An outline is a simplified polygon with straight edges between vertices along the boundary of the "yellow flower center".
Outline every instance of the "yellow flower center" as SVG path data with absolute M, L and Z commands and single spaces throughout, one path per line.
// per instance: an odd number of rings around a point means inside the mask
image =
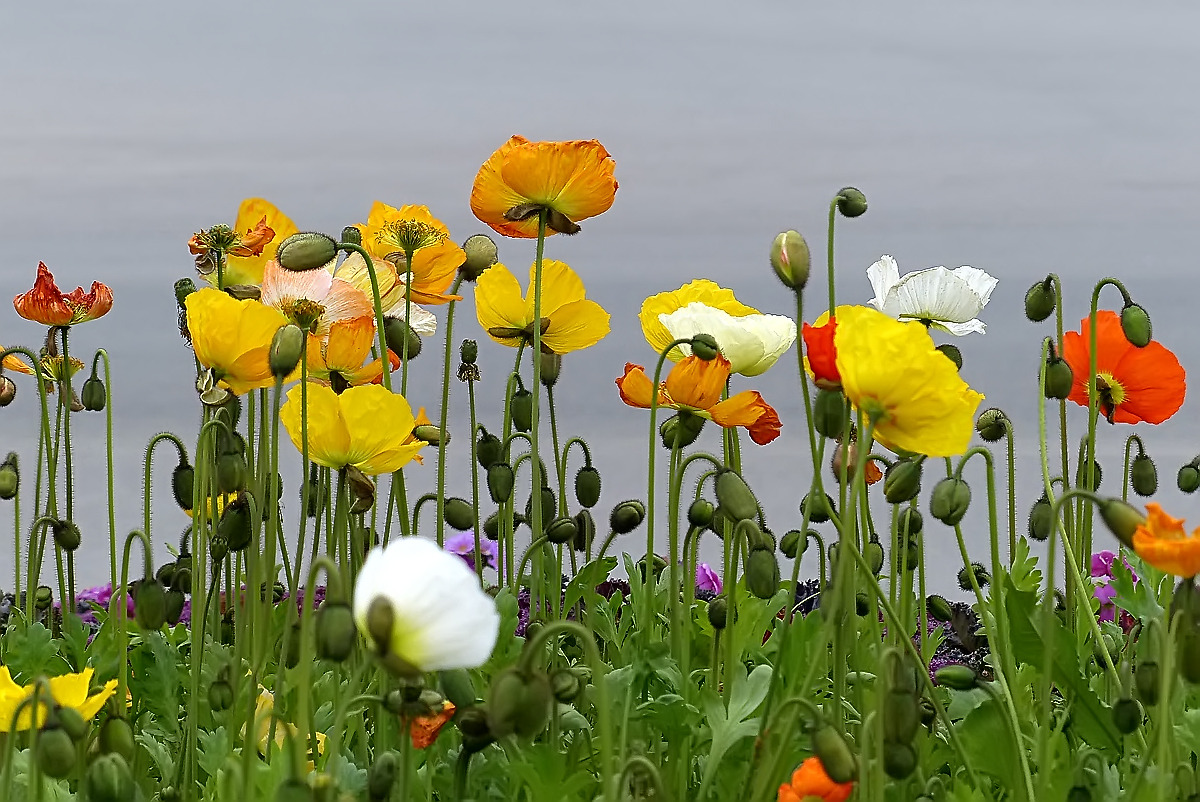
M 311 333 L 315 330 L 320 319 L 326 310 L 322 304 L 308 299 L 298 299 L 285 301 L 282 305 L 281 310 L 285 316 L 303 330 Z
M 1123 385 L 1109 373 L 1097 372 L 1096 385 L 1102 404 L 1113 407 L 1118 406 L 1125 401 L 1127 393 Z
M 399 255 L 406 255 L 423 248 L 440 244 L 446 240 L 446 235 L 429 223 L 408 219 L 389 222 L 384 225 L 377 235 L 377 240 L 382 244 L 396 249 Z M 393 258 L 393 254 L 388 254 L 389 260 Z
M 59 356 L 44 356 L 41 361 L 44 378 L 48 381 L 63 382 L 69 377 L 77 373 L 85 367 L 82 361 L 73 357 L 69 359 L 69 370 L 65 367 L 63 357 Z

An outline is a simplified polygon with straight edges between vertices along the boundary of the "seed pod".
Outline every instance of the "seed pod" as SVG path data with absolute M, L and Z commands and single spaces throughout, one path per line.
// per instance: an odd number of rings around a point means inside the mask
M 105 408 L 107 397 L 105 385 L 99 377 L 94 374 L 83 383 L 80 392 L 80 400 L 85 410 L 94 411 L 101 411 Z
M 1044 280 L 1036 283 L 1027 291 L 1025 298 L 1025 313 L 1030 322 L 1041 322 L 1047 319 L 1055 310 L 1057 301 L 1054 283 L 1052 277 L 1048 277 Z
M 808 493 L 802 499 L 799 507 L 801 515 L 807 514 L 810 523 L 823 523 L 829 521 L 835 509 L 833 499 L 827 494 L 823 494 L 825 498 Z
M 510 414 L 513 425 L 518 431 L 528 433 L 532 428 L 533 395 L 525 389 L 518 389 L 513 394 L 510 404 Z
M 816 395 L 813 412 L 813 424 L 816 431 L 823 436 L 830 439 L 839 439 L 843 432 L 848 412 L 848 403 L 844 395 L 838 390 L 819 389 Z
M 863 555 L 871 569 L 873 575 L 878 576 L 881 574 L 885 560 L 885 554 L 882 546 L 877 539 L 872 539 L 866 545 L 863 550 Z
M 617 504 L 613 509 L 610 516 L 610 524 L 611 530 L 619 535 L 627 534 L 637 528 L 645 518 L 646 512 L 644 504 L 637 500 L 628 500 Z
M 465 254 L 465 262 L 458 268 L 463 278 L 469 281 L 476 281 L 485 271 L 496 263 L 498 259 L 498 250 L 494 241 L 485 234 L 476 234 L 466 239 L 462 247 Z
M 927 597 L 926 602 L 926 607 L 927 613 L 930 617 L 942 622 L 949 622 L 953 617 L 953 611 L 949 603 L 944 597 L 935 594 Z
M 573 550 L 580 552 L 586 552 L 591 546 L 594 541 L 596 532 L 596 525 L 590 510 L 585 508 L 579 511 L 573 518 L 576 528 L 576 533 L 572 543 Z
M 814 731 L 812 738 L 812 751 L 820 760 L 829 779 L 836 783 L 847 783 L 855 781 L 858 777 L 858 762 L 856 757 L 842 735 L 831 725 L 823 724 Z
M 705 424 L 705 419 L 684 411 L 682 411 L 664 420 L 659 430 L 664 449 L 672 449 L 676 447 L 684 448 L 693 444 L 701 432 Z
M 18 460 L 16 452 L 10 452 L 5 460 L 0 466 L 0 499 L 11 500 L 16 497 L 19 489 L 19 477 Z
M 712 503 L 707 500 L 702 498 L 697 498 L 689 507 L 687 515 L 690 526 L 697 528 L 704 528 L 710 525 L 713 518 L 715 508 Z
M 1130 482 L 1131 486 L 1137 494 L 1144 497 L 1154 495 L 1158 488 L 1158 480 L 1156 467 L 1154 462 L 1147 454 L 1140 454 L 1131 462 L 1130 473 Z
M 1138 304 L 1128 303 L 1122 310 L 1120 314 L 1120 321 L 1122 330 L 1128 342 L 1138 348 L 1144 348 L 1150 343 L 1152 336 L 1152 326 L 1150 318 L 1145 309 Z
M 48 726 L 37 735 L 34 752 L 34 757 L 39 769 L 49 777 L 56 779 L 66 778 L 71 772 L 76 762 L 76 747 L 68 734 L 60 727 L 52 727 Z
M 474 509 L 469 502 L 461 498 L 453 497 L 445 500 L 443 514 L 444 521 L 452 528 L 458 531 L 466 531 L 473 528 L 475 517 Z M 492 471 L 489 467 L 489 479 Z
M 898 460 L 889 466 L 885 474 L 884 485 L 884 495 L 887 501 L 894 504 L 903 503 L 911 500 L 919 494 L 920 490 L 922 474 L 922 461 L 904 458 Z
M 569 517 L 559 517 L 552 521 L 545 529 L 545 533 L 548 540 L 552 543 L 562 545 L 574 540 L 576 533 L 576 528 L 574 520 Z
M 935 486 L 930 499 L 930 511 L 932 516 L 948 526 L 953 526 L 961 522 L 970 504 L 971 495 L 969 487 L 964 480 L 948 477 L 938 482 Z
M 188 463 L 181 461 L 175 468 L 172 475 L 172 491 L 175 499 L 180 508 L 186 512 L 190 512 L 194 506 L 194 468 Z
M 996 442 L 1003 438 L 1007 431 L 1008 418 L 1003 411 L 997 408 L 990 408 L 982 413 L 976 422 L 976 430 L 985 442 Z
M 585 508 L 594 508 L 599 500 L 601 492 L 601 477 L 599 471 L 590 465 L 586 465 L 578 471 L 575 477 L 575 492 L 578 503 Z
M 1053 508 L 1048 498 L 1044 494 L 1032 507 L 1029 515 L 1028 532 L 1030 539 L 1041 542 L 1047 540 L 1053 531 L 1054 523 Z
M 301 232 L 290 236 L 279 245 L 275 257 L 276 261 L 287 270 L 301 272 L 321 268 L 336 258 L 338 244 L 330 237 L 324 234 L 315 232 Z
M 843 187 L 838 193 L 836 202 L 838 210 L 844 217 L 851 218 L 861 216 L 867 209 L 867 202 L 864 194 L 858 189 L 854 187 Z
M 1093 469 L 1090 486 L 1088 479 L 1087 463 L 1081 462 L 1077 470 L 1076 481 L 1076 485 L 1080 488 L 1085 490 L 1096 491 L 1101 484 L 1102 472 L 1100 464 L 1093 460 L 1092 463 Z
M 348 659 L 352 653 L 357 642 L 357 629 L 351 607 L 344 602 L 326 600 L 315 614 L 315 644 L 317 657 L 335 662 L 342 662 Z
M 211 709 L 215 712 L 220 712 L 232 707 L 234 700 L 234 694 L 232 689 L 227 681 L 218 680 L 211 683 L 208 688 L 207 693 L 208 702 Z
M 503 458 L 503 444 L 500 439 L 480 427 L 480 431 L 476 446 L 476 452 L 477 460 L 481 467 L 486 469 Z
M 1112 709 L 1112 713 L 1114 725 L 1119 732 L 1124 735 L 1130 735 L 1141 726 L 1143 719 L 1143 711 L 1141 706 L 1136 700 L 1129 698 L 1122 698 L 1115 703 Z
M 978 677 L 975 671 L 968 666 L 961 664 L 950 664 L 940 668 L 935 672 L 934 677 L 936 684 L 956 690 L 964 691 L 973 689 L 978 684 Z
M 717 476 L 715 483 L 715 491 L 719 504 L 734 521 L 751 520 L 757 518 L 759 511 L 759 505 L 752 491 L 739 474 L 731 470 L 723 470 Z
M 1200 468 L 1192 462 L 1180 468 L 1177 477 L 1177 484 L 1180 490 L 1185 493 L 1193 493 L 1200 488 Z
M 764 600 L 772 598 L 779 589 L 780 581 L 780 571 L 777 560 L 773 551 L 765 548 L 752 548 L 747 556 L 745 576 L 747 588 L 755 596 Z

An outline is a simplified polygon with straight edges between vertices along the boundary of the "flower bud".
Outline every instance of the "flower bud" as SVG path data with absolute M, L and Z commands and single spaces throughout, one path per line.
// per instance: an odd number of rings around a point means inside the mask
M 136 785 L 126 762 L 120 755 L 111 753 L 96 757 L 88 767 L 83 780 L 86 797 L 90 802 L 125 802 L 136 797 Z M 165 790 L 160 798 L 167 800 Z
M 458 497 L 453 497 L 445 500 L 443 514 L 443 518 L 447 525 L 458 531 L 467 531 L 473 529 L 475 518 L 475 512 L 470 502 Z M 489 469 L 489 478 L 493 470 Z
M 562 358 L 561 354 L 542 352 L 539 357 L 541 362 L 540 380 L 542 385 L 547 388 L 551 388 L 556 384 L 561 373 L 562 362 Z
M 705 424 L 705 419 L 686 411 L 681 411 L 667 419 L 660 425 L 660 434 L 664 447 L 670 449 L 677 447 L 682 448 L 689 446 L 697 439 Z
M 1152 660 L 1140 661 L 1134 671 L 1134 684 L 1139 698 L 1144 705 L 1153 706 L 1158 703 L 1161 681 L 1160 677 L 1161 673 L 1158 663 Z
M 728 620 L 728 602 L 725 596 L 716 596 L 707 603 L 707 617 L 712 627 L 716 630 L 722 630 L 727 626 Z
M 583 684 L 579 675 L 573 669 L 561 668 L 556 670 L 550 675 L 549 680 L 554 698 L 560 703 L 569 704 L 576 699 L 583 688 Z
M 976 430 L 985 442 L 996 442 L 1003 438 L 1007 431 L 1008 418 L 1003 411 L 997 408 L 990 408 L 982 413 L 976 423 Z
M 1145 497 L 1154 495 L 1158 488 L 1158 480 L 1156 467 L 1154 461 L 1147 455 L 1143 453 L 1133 459 L 1130 469 L 1130 485 L 1138 495 Z
M 399 772 L 399 760 L 395 752 L 389 750 L 377 755 L 367 771 L 367 789 L 369 802 L 383 802 L 390 797 L 391 791 Z
M 1177 477 L 1177 484 L 1180 490 L 1185 493 L 1194 493 L 1200 486 L 1200 467 L 1193 463 L 1190 463 L 1180 468 Z
M 66 778 L 71 772 L 76 762 L 76 746 L 69 736 L 61 727 L 55 726 L 48 725 L 37 736 L 34 755 L 38 768 L 47 776 L 56 779 Z
M 582 552 L 588 551 L 595 539 L 596 525 L 590 510 L 585 508 L 579 511 L 574 517 L 576 532 L 572 545 L 575 551 Z
M 57 546 L 66 552 L 72 552 L 76 550 L 81 543 L 81 534 L 77 525 L 73 521 L 57 520 L 52 525 L 52 531 L 54 540 Z
M 460 358 L 463 363 L 469 365 L 474 365 L 478 357 L 478 343 L 474 340 L 468 339 L 464 339 L 461 344 L 460 349 Z
M 158 630 L 166 623 L 166 599 L 165 590 L 159 581 L 155 578 L 148 578 L 139 585 L 135 599 L 135 618 L 140 627 L 147 630 Z
M 950 622 L 953 616 L 953 611 L 948 601 L 944 597 L 934 594 L 927 597 L 926 602 L 926 608 L 928 616 L 942 622 Z
M 186 512 L 190 512 L 194 507 L 194 468 L 188 463 L 181 461 L 174 470 L 172 476 L 172 492 L 178 506 Z
M 837 439 L 841 437 L 846 420 L 847 412 L 847 402 L 845 396 L 838 390 L 819 389 L 816 395 L 813 413 L 813 424 L 816 431 L 823 436 L 830 439 Z
M 1045 375 L 1044 396 L 1048 399 L 1055 399 L 1059 400 L 1066 399 L 1070 394 L 1073 385 L 1074 377 L 1072 369 L 1066 361 L 1056 357 L 1052 357 L 1047 360 L 1045 368 Z
M 576 535 L 576 527 L 574 519 L 569 517 L 559 517 L 552 521 L 545 529 L 545 534 L 549 542 L 560 545 L 573 541 Z
M 514 470 L 505 462 L 496 462 L 487 468 L 486 480 L 490 496 L 495 504 L 502 504 L 508 501 L 512 497 L 515 481 Z
M 376 482 L 352 464 L 346 468 L 347 485 L 350 491 L 352 500 L 349 510 L 350 514 L 363 514 L 374 506 L 376 498 Z
M 844 217 L 851 218 L 861 216 L 867 209 L 867 202 L 864 194 L 858 189 L 854 187 L 843 187 L 838 193 L 836 202 L 838 210 Z
M 1143 721 L 1143 708 L 1136 700 L 1129 698 L 1121 698 L 1112 707 L 1112 717 L 1115 728 L 1123 735 L 1130 735 L 1139 728 Z
M 883 547 L 878 540 L 873 538 L 863 547 L 863 555 L 867 562 L 873 575 L 878 576 L 881 574 L 885 560 L 885 555 Z
M 827 493 L 822 500 L 820 496 L 814 496 L 811 492 L 803 497 L 799 508 L 801 515 L 807 514 L 810 523 L 822 523 L 830 520 L 832 513 L 836 512 L 833 500 Z
M 178 307 L 181 311 L 186 308 L 186 300 L 188 296 L 197 291 L 194 281 L 190 278 L 183 278 L 178 280 L 174 284 L 174 292 Z
M 385 597 L 377 596 L 371 602 L 368 608 L 366 618 L 366 630 L 374 644 L 376 651 L 383 657 L 391 651 L 391 642 L 395 620 L 395 615 L 391 604 Z
M 440 672 L 439 677 L 441 688 L 446 698 L 459 710 L 464 710 L 476 703 L 477 699 L 476 691 L 469 671 L 465 669 L 454 669 Z
M 961 370 L 963 363 L 961 352 L 959 348 L 951 344 L 944 344 L 936 347 L 936 350 L 942 353 L 954 363 L 956 369 Z
M 715 482 L 715 491 L 718 503 L 734 521 L 750 520 L 757 519 L 759 512 L 759 505 L 752 491 L 739 474 L 731 470 L 723 470 L 718 473 Z
M 1025 298 L 1025 315 L 1032 322 L 1041 322 L 1045 320 L 1055 311 L 1057 299 L 1054 281 L 1050 276 L 1044 280 L 1036 283 L 1027 291 Z
M 500 439 L 480 427 L 480 431 L 476 446 L 476 452 L 477 460 L 482 468 L 486 469 L 503 458 L 503 445 Z
M 1152 327 L 1150 317 L 1144 308 L 1137 304 L 1129 303 L 1122 310 L 1120 314 L 1121 327 L 1127 341 L 1136 347 L 1143 348 L 1150 343 L 1152 336 Z
M 6 376 L 0 374 L 0 407 L 5 407 L 12 403 L 15 398 L 17 388 L 14 382 Z
M 75 708 L 67 707 L 59 707 L 54 713 L 59 725 L 66 732 L 73 742 L 77 744 L 84 740 L 88 734 L 90 725 Z
M 525 389 L 519 388 L 513 393 L 510 404 L 510 413 L 513 426 L 520 432 L 528 433 L 532 428 L 533 395 Z
M 1188 682 L 1194 685 L 1200 683 L 1200 628 L 1194 624 L 1186 628 L 1182 627 L 1176 632 L 1176 653 L 1178 661 L 1180 675 Z
M 341 663 L 350 657 L 357 642 L 357 631 L 351 607 L 344 602 L 326 600 L 315 614 L 315 643 L 317 656 L 322 659 Z
M 389 316 L 384 318 L 384 329 L 385 341 L 389 350 L 398 356 L 405 357 L 411 361 L 420 355 L 422 347 L 422 339 L 403 318 Z
M 713 336 L 705 333 L 695 335 L 692 339 L 690 343 L 692 354 L 703 361 L 710 361 L 715 358 L 720 352 L 719 345 Z
M 814 732 L 812 738 L 812 751 L 820 760 L 828 777 L 835 783 L 847 783 L 855 781 L 858 777 L 858 761 L 843 736 L 831 725 L 821 724 Z
M 692 502 L 688 510 L 687 516 L 689 525 L 695 528 L 703 528 L 709 526 L 713 518 L 714 510 L 713 504 L 709 501 L 702 498 L 698 498 Z
M 184 606 L 186 599 L 184 593 L 175 587 L 172 587 L 166 590 L 165 595 L 166 624 L 171 627 L 175 626 L 181 621 Z
M 210 684 L 207 691 L 208 702 L 211 709 L 215 712 L 220 712 L 230 708 L 234 702 L 234 694 L 230 684 L 226 681 L 218 679 Z
M 804 237 L 794 230 L 789 230 L 776 236 L 770 250 L 770 263 L 775 273 L 784 285 L 791 289 L 800 289 L 804 287 L 809 277 L 811 261 L 810 252 Z
M 883 488 L 885 498 L 890 503 L 897 504 L 910 501 L 919 494 L 921 483 L 923 462 L 921 458 L 916 459 L 902 458 L 894 462 L 886 471 Z
M 763 600 L 772 598 L 779 589 L 781 579 L 779 565 L 773 550 L 764 548 L 752 548 L 746 559 L 745 579 L 747 587 L 751 594 Z
M 85 410 L 92 411 L 101 411 L 105 408 L 107 397 L 105 385 L 99 377 L 94 374 L 83 382 L 80 392 L 80 400 Z
M 644 520 L 646 513 L 644 504 L 638 500 L 628 500 L 615 505 L 610 516 L 610 524 L 611 530 L 619 535 L 627 534 L 635 530 Z
M 218 456 L 216 463 L 216 476 L 218 488 L 221 493 L 232 493 L 243 489 L 247 474 L 247 468 L 245 458 L 241 453 L 233 452 L 227 452 Z
M 132 729 L 128 721 L 123 718 L 114 716 L 105 720 L 100 728 L 98 736 L 99 751 L 103 754 L 112 754 L 119 755 L 127 764 L 132 761 L 136 751 L 136 747 Z
M 19 479 L 18 458 L 16 452 L 10 452 L 0 467 L 0 499 L 11 500 L 16 497 L 19 490 Z
M 724 508 L 718 505 L 714 508 L 712 516 L 707 528 L 723 540 L 727 530 L 731 533 L 736 526 L 737 522 L 732 519 Z
M 361 246 L 362 242 L 362 231 L 356 226 L 351 225 L 344 227 L 341 233 L 339 244 L 348 244 Z
M 1133 506 L 1117 498 L 1110 498 L 1101 501 L 1098 505 L 1100 516 L 1113 535 L 1124 545 L 1132 547 L 1132 538 L 1138 527 L 1145 523 L 1146 518 L 1143 513 Z
M 489 236 L 482 234 L 476 234 L 466 239 L 462 246 L 466 259 L 458 269 L 466 281 L 476 281 L 485 271 L 496 263 L 498 259 L 498 250 L 496 244 Z
M 903 537 L 907 536 L 910 537 L 917 535 L 923 531 L 923 518 L 919 510 L 914 507 L 908 507 L 900 511 L 898 518 L 898 533 Z
M 336 258 L 338 245 L 333 239 L 323 233 L 311 232 L 301 232 L 292 235 L 284 240 L 277 248 L 275 259 L 282 267 L 292 271 L 301 272 L 321 268 Z
M 1053 532 L 1054 526 L 1053 506 L 1047 497 L 1044 495 L 1035 502 L 1030 511 L 1028 526 L 1028 535 L 1030 539 L 1041 542 L 1047 540 Z
M 935 672 L 934 679 L 937 685 L 957 690 L 964 691 L 970 690 L 976 687 L 978 682 L 978 677 L 975 671 L 968 666 L 961 664 L 951 664 L 942 667 Z
M 856 614 L 860 617 L 866 617 L 871 611 L 871 607 L 870 598 L 865 591 L 860 591 L 855 594 L 855 608 Z
M 277 330 L 273 336 L 268 353 L 268 363 L 273 376 L 279 380 L 286 379 L 295 369 L 300 359 L 305 342 L 305 333 L 295 323 L 288 323 Z
M 779 549 L 782 554 L 789 559 L 795 559 L 798 554 L 803 554 L 804 547 L 808 544 L 804 534 L 798 530 L 791 530 L 784 534 L 779 543 Z
M 577 472 L 575 479 L 575 492 L 578 503 L 585 508 L 592 508 L 598 503 L 601 491 L 601 477 L 599 471 L 590 465 L 586 465 Z
M 45 585 L 40 585 L 35 589 L 34 596 L 34 600 L 35 608 L 40 611 L 44 611 L 49 609 L 53 602 L 53 592 L 51 588 Z
M 1090 483 L 1087 468 L 1087 463 L 1081 461 L 1078 467 L 1076 477 L 1076 485 L 1081 489 L 1093 491 L 1097 490 L 1101 483 L 1102 475 L 1101 465 L 1093 459 L 1091 463 L 1092 467 L 1091 479 Z
M 959 570 L 957 577 L 958 584 L 961 589 L 968 592 L 973 590 L 972 577 L 977 585 L 981 588 L 986 587 L 990 582 L 990 574 L 982 564 L 977 562 L 973 562 Z
M 526 676 L 517 668 L 509 667 L 496 675 L 489 690 L 488 703 L 488 728 L 495 737 L 513 734 L 523 737 L 532 737 L 540 732 L 548 722 L 553 701 L 553 691 L 546 676 L 539 671 Z
M 242 492 L 224 508 L 217 526 L 217 534 L 225 539 L 228 549 L 234 552 L 239 552 L 247 548 L 253 540 L 253 523 L 251 513 L 250 496 L 247 492 Z
M 917 763 L 916 753 L 909 743 L 889 741 L 884 743 L 883 754 L 883 765 L 885 773 L 893 779 L 900 780 L 908 778 L 915 770 Z
M 557 507 L 557 503 L 555 495 L 552 489 L 544 485 L 541 491 L 541 508 L 543 512 L 543 521 L 547 521 Z M 532 521 L 532 506 L 533 496 L 532 492 L 525 506 L 525 518 Z M 543 466 L 542 476 L 545 478 L 546 474 Z
M 969 487 L 964 480 L 948 477 L 938 482 L 935 486 L 930 499 L 930 512 L 933 517 L 949 526 L 954 526 L 961 522 L 970 504 L 971 495 Z

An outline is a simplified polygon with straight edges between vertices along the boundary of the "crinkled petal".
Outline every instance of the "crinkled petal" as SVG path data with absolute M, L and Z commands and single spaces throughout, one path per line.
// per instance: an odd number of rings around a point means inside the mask
M 640 408 L 648 408 L 652 405 L 654 389 L 650 378 L 645 374 L 643 366 L 632 363 L 626 363 L 624 374 L 616 379 L 617 384 L 622 401 L 628 405 Z M 660 393 L 659 404 L 665 406 L 667 400 Z
M 664 388 L 667 395 L 676 404 L 700 410 L 707 410 L 714 406 L 720 399 L 731 371 L 729 361 L 719 353 L 714 359 L 706 361 L 694 356 L 685 357 L 672 368 L 664 383 Z
M 549 317 L 557 309 L 567 304 L 583 300 L 586 296 L 584 284 L 576 272 L 563 262 L 548 259 L 543 261 L 541 311 L 542 317 Z M 535 300 L 533 291 L 536 263 L 530 267 L 529 291 L 526 298 L 524 318 L 529 321 L 534 320 L 534 306 Z
M 709 410 L 713 422 L 725 428 L 740 426 L 747 428 L 752 440 L 759 445 L 764 445 L 777 438 L 781 430 L 781 422 L 776 411 L 756 391 L 744 391 L 718 403 Z
M 265 305 L 280 309 L 286 304 L 303 299 L 323 304 L 332 287 L 333 278 L 329 270 L 323 269 L 296 271 L 284 268 L 275 260 L 268 261 L 263 268 L 260 301 Z
M 308 410 L 307 429 L 310 460 L 325 467 L 339 469 L 350 464 L 350 435 L 345 422 L 342 418 L 338 398 L 332 389 L 310 381 L 307 386 L 307 398 Z M 280 412 L 280 420 L 297 450 L 303 452 L 302 425 L 302 385 L 298 385 L 290 390 Z

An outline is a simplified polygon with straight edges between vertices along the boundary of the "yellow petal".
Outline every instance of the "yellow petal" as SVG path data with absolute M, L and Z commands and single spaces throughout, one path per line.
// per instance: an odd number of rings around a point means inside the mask
M 324 349 L 324 361 L 327 371 L 337 371 L 347 373 L 360 369 L 376 340 L 375 322 L 372 316 L 365 315 L 345 320 L 338 321 L 332 324 L 327 342 Z M 314 338 L 310 338 L 310 351 L 312 343 Z
M 349 464 L 350 436 L 345 423 L 342 419 L 337 396 L 332 389 L 309 381 L 307 388 L 309 457 L 315 462 L 326 467 L 339 469 Z M 302 386 L 298 385 L 288 393 L 286 402 L 280 410 L 280 419 L 298 451 L 303 451 L 301 409 Z
M 501 174 L 501 165 L 513 149 L 529 142 L 523 137 L 514 135 L 491 156 L 481 167 L 473 183 L 470 206 L 477 218 L 504 236 L 531 238 L 537 237 L 538 221 L 536 217 L 522 221 L 508 221 L 504 215 L 510 209 L 528 201 L 506 183 Z
M 756 310 L 737 301 L 732 290 L 722 287 L 707 279 L 697 279 L 683 285 L 677 290 L 657 294 L 648 298 L 643 302 L 639 315 L 643 334 L 652 349 L 660 354 L 674 339 L 659 319 L 659 315 L 671 313 L 692 303 L 701 303 L 723 311 L 735 317 L 760 313 Z M 683 358 L 684 354 L 678 349 L 673 349 L 668 356 L 673 362 Z
M 403 452 L 398 451 L 413 430 L 414 421 L 410 406 L 404 398 L 377 384 L 349 388 L 338 399 L 350 443 L 347 464 L 353 464 L 369 475 L 392 472 L 400 467 L 391 463 L 407 453 L 406 463 L 418 448 Z M 385 454 L 393 455 L 386 459 L 380 457 Z
M 555 309 L 570 303 L 583 300 L 586 294 L 584 284 L 577 274 L 565 263 L 554 260 L 543 260 L 541 311 L 543 317 L 551 316 Z M 534 280 L 536 269 L 536 262 L 530 269 L 529 291 L 526 298 L 524 318 L 528 321 L 534 320 Z
M 234 228 L 238 234 L 244 234 L 251 230 L 265 217 L 267 225 L 274 230 L 275 235 L 258 256 L 237 257 L 228 255 L 224 269 L 224 285 L 245 284 L 259 285 L 262 281 L 264 268 L 267 262 L 273 259 L 281 242 L 299 231 L 296 225 L 274 205 L 262 198 L 247 198 L 240 204 Z M 216 282 L 216 273 L 214 270 L 208 277 L 210 281 Z
M 498 263 L 483 273 L 477 281 L 475 292 L 475 302 L 477 318 L 481 327 L 487 332 L 492 328 L 498 327 L 511 328 L 521 328 L 532 321 L 525 316 L 525 303 L 518 280 L 505 265 Z M 496 341 L 508 345 L 520 345 L 521 339 L 503 340 L 492 337 Z
M 546 347 L 558 354 L 565 354 L 592 346 L 610 332 L 610 315 L 594 301 L 580 300 L 562 306 L 551 315 L 551 324 L 542 338 L 542 342 Z

